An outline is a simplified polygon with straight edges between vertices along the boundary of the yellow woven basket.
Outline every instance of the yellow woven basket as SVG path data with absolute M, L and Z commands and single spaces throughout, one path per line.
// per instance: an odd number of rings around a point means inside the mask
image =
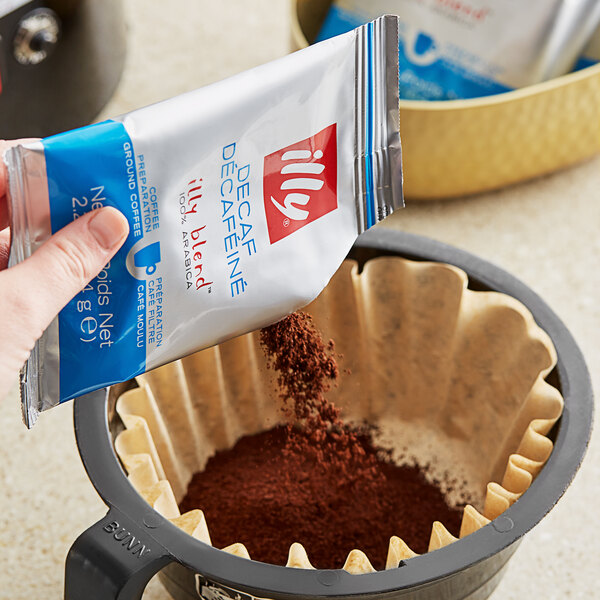
M 456 197 L 498 188 L 552 172 L 588 158 L 600 152 L 600 64 L 547 81 L 511 92 L 480 98 L 442 102 L 400 101 L 400 122 L 406 197 L 420 200 Z M 295 0 L 292 4 L 292 43 L 294 50 L 304 47 L 315 38 L 330 4 L 329 0 Z

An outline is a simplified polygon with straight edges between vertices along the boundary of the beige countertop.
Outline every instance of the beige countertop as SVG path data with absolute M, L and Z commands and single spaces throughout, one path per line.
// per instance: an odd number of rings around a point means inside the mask
M 566 323 L 581 346 L 591 372 L 595 389 L 600 389 L 600 157 L 560 173 L 497 192 L 445 202 L 411 204 L 393 216 L 385 225 L 433 237 L 473 252 L 510 271 L 538 292 Z M 64 556 L 77 535 L 103 515 L 105 509 L 83 471 L 74 441 L 71 403 L 45 414 L 30 433 L 22 426 L 16 390 L 0 404 L 0 426 L 4 436 L 0 448 L 0 600 L 62 599 Z M 149 3 L 142 0 L 125 0 L 129 31 L 128 59 L 121 83 L 103 116 L 115 115 L 214 81 L 284 54 L 288 48 L 288 4 L 283 0 L 229 0 L 223 3 L 206 0 L 174 0 L 168 3 Z M 600 494 L 600 442 L 597 434 L 592 440 L 583 467 L 559 504 L 522 542 L 492 600 L 515 600 L 529 597 L 589 599 L 599 597 L 596 581 L 600 543 L 596 502 Z M 157 581 L 152 581 L 143 598 L 150 600 L 166 600 L 170 598 Z

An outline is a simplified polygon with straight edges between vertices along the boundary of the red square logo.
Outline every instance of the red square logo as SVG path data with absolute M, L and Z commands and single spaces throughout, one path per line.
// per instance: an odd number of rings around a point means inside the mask
M 337 148 L 336 125 L 335 123 L 312 136 L 288 146 L 265 157 L 263 186 L 265 210 L 270 241 L 273 244 L 337 208 Z

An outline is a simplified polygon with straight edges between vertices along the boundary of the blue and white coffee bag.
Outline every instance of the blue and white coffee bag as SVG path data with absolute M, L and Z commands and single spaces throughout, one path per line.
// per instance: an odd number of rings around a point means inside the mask
M 95 279 L 62 310 L 36 345 L 24 369 L 21 384 L 24 420 L 31 427 L 40 412 L 90 391 L 125 380 L 190 353 L 276 321 L 313 300 L 336 271 L 359 234 L 402 206 L 402 180 L 398 114 L 397 18 L 386 16 L 347 34 L 203 88 L 108 121 L 13 148 L 7 154 L 12 235 L 11 264 L 26 259 L 57 230 L 92 209 L 111 204 L 129 219 L 130 233 L 123 247 Z
M 425 100 L 448 100 L 497 94 L 546 80 L 571 71 L 583 48 L 600 22 L 600 0 L 334 0 L 317 39 L 323 40 L 350 30 L 382 14 L 399 14 L 399 42 L 400 97 L 404 99 Z

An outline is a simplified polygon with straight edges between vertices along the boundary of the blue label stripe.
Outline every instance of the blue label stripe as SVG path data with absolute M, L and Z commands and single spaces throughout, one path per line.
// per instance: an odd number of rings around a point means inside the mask
M 143 236 L 139 215 L 139 195 L 134 151 L 129 136 L 121 123 L 108 121 L 43 139 L 47 171 L 52 233 L 71 223 L 76 217 L 102 206 L 114 206 L 128 218 L 130 233 L 124 245 L 97 277 L 61 311 L 58 318 L 59 328 L 60 371 L 59 376 L 61 402 L 107 385 L 126 380 L 144 371 L 146 362 L 146 347 L 138 339 L 138 318 L 146 322 L 145 299 L 145 282 L 140 282 L 129 273 L 126 263 L 128 252 Z M 138 302 L 138 293 L 143 292 L 144 300 L 143 307 Z
M 375 215 L 373 193 L 374 180 L 373 175 L 373 104 L 372 100 L 373 88 L 373 34 L 374 26 L 372 22 L 367 25 L 367 55 L 366 102 L 365 111 L 366 115 L 365 134 L 365 175 L 367 228 L 372 227 L 375 223 Z
M 577 71 L 594 65 L 598 63 L 596 59 L 589 57 L 581 56 L 578 60 L 573 69 L 573 71 Z

